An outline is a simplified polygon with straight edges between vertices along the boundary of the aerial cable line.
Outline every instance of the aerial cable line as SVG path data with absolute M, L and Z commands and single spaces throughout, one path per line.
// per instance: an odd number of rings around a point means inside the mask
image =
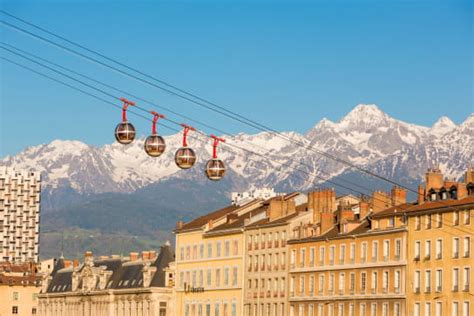
M 254 121 L 205 99 L 171 85 L 167 83 L 167 86 L 171 87 L 191 97 L 181 95 L 167 88 L 162 87 L 144 79 L 131 74 L 93 58 L 50 40 L 4 21 L 0 22 L 9 27 L 46 42 L 74 54 L 113 70 L 121 74 L 142 82 L 198 105 L 199 105 L 215 112 L 264 132 L 270 132 L 274 135 L 287 141 L 298 144 L 306 149 L 328 158 L 376 178 L 392 184 L 401 187 L 418 195 L 418 191 L 375 173 L 367 169 L 328 153 L 317 149 L 310 144 L 306 144 L 291 137 L 286 136 L 274 129 Z M 2 10 L 0 10 L 3 13 L 51 35 L 52 35 L 78 47 L 85 48 L 85 46 L 75 43 L 62 37 L 24 20 L 16 17 Z M 145 76 L 163 84 L 164 81 L 157 79 L 149 75 Z M 89 49 L 85 49 L 100 56 L 106 56 Z M 191 99 L 193 97 L 203 102 L 201 102 Z M 119 63 L 108 57 L 106 59 Z M 127 66 L 127 68 L 137 71 L 131 67 Z M 208 104 L 213 106 L 212 108 Z M 138 71 L 141 74 L 143 73 Z
M 0 44 L 8 47 L 46 63 L 54 66 L 91 81 L 106 87 L 110 89 L 130 96 L 136 99 L 136 100 L 140 100 L 154 107 L 158 107 L 185 119 L 189 120 L 212 129 L 221 133 L 230 135 L 231 133 L 209 125 L 198 120 L 190 118 L 190 117 L 177 112 L 172 110 L 165 106 L 159 105 L 155 102 L 150 101 L 142 98 L 127 91 L 122 90 L 115 87 L 106 83 L 102 82 L 91 77 L 80 73 L 71 69 L 60 65 L 54 62 L 50 61 L 32 53 L 23 50 L 13 45 L 4 42 L 0 42 Z M 369 192 L 373 191 L 373 189 L 357 184 L 345 179 L 341 178 L 340 181 L 347 183 L 354 186 L 359 187 Z M 270 154 L 271 149 L 267 149 L 259 145 L 244 141 L 246 143 L 252 146 L 262 149 L 263 151 L 267 151 L 266 155 Z M 309 168 L 312 168 L 313 166 L 300 160 L 290 159 L 292 161 Z M 6 48 L 0 46 L 2 48 L 12 53 L 12 51 Z M 328 173 L 323 170 L 318 170 L 325 173 L 329 175 Z M 22 57 L 25 57 L 20 54 L 16 54 Z M 276 156 L 275 153 L 271 155 Z
M 114 103 L 99 97 L 82 89 L 76 87 L 47 75 L 37 71 L 29 67 L 13 61 L 9 59 L 4 57 L 0 57 L 2 59 L 46 78 L 66 86 L 77 91 L 85 94 L 117 108 L 122 109 L 122 108 Z M 327 179 L 323 179 L 332 184 L 350 191 L 365 195 L 364 193 L 344 186 Z M 268 159 L 268 157 L 251 151 L 244 148 L 234 145 L 229 146 L 245 151 L 249 152 L 250 154 L 260 156 L 264 158 Z M 147 117 L 138 113 L 129 110 L 131 113 L 148 121 L 154 121 Z M 472 232 L 468 232 L 452 224 L 452 228 L 467 234 L 472 234 Z M 160 124 L 171 131 L 179 132 L 179 130 L 169 126 L 165 124 Z M 306 171 L 289 166 L 296 171 L 307 174 L 312 175 Z M 225 150 L 237 156 L 241 154 L 227 148 Z M 459 208 L 448 206 L 448 208 L 456 210 Z M 375 199 L 383 202 L 385 201 L 381 199 L 375 198 Z M 305 179 L 297 174 L 294 174 L 299 177 L 304 180 Z M 199 133 L 207 137 L 207 135 L 203 133 Z M 445 219 L 443 220 L 449 223 L 449 220 Z M 179 124 L 180 123 L 171 122 L 175 124 Z M 283 165 L 286 163 L 277 163 Z M 192 137 L 194 138 L 200 140 L 196 137 Z M 321 177 L 317 175 L 315 176 L 321 178 Z M 414 206 L 411 206 L 409 209 Z M 205 140 L 207 143 L 207 139 Z

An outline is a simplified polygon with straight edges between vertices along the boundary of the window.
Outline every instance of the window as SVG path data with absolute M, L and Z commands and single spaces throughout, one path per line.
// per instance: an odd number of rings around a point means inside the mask
M 340 264 L 344 264 L 345 254 L 346 247 L 345 245 L 341 245 L 340 248 L 339 258 L 339 262 Z
M 221 257 L 221 243 L 219 240 L 216 244 L 216 255 L 217 257 Z
M 237 286 L 238 280 L 238 269 L 237 267 L 233 267 L 232 285 L 235 286 Z
M 396 316 L 400 316 L 401 312 L 400 314 L 400 303 L 394 303 L 394 310 L 393 315 Z
M 429 260 L 431 257 L 431 242 L 430 240 L 426 240 L 425 243 L 425 260 Z
M 420 303 L 415 303 L 414 306 L 414 316 L 420 316 L 421 310 L 420 311 L 421 307 L 420 309 Z
M 339 273 L 339 290 L 340 294 L 344 293 L 345 279 L 345 274 L 343 273 Z
M 350 274 L 350 288 L 351 294 L 354 294 L 355 288 L 355 273 L 353 272 L 351 273 Z
M 470 210 L 466 210 L 464 213 L 464 224 L 466 225 L 470 225 Z
M 458 316 L 459 305 L 458 302 L 453 302 L 452 305 L 452 316 Z
M 421 228 L 421 219 L 419 215 L 415 217 L 415 230 L 420 230 Z
M 384 240 L 383 245 L 383 255 L 384 261 L 388 261 L 389 257 L 389 255 L 390 241 L 388 240 Z
M 366 307 L 365 303 L 361 303 L 360 306 L 360 310 L 359 315 L 362 316 L 366 316 Z
M 353 303 L 352 302 L 349 306 L 349 316 L 354 316 L 355 314 L 355 307 Z
M 377 316 L 377 303 L 372 303 L 371 306 L 371 316 Z
M 416 260 L 420 260 L 421 252 L 421 242 L 419 241 L 415 241 L 415 254 L 414 259 Z
M 202 259 L 204 258 L 204 244 L 200 244 L 199 254 L 199 258 Z
M 365 241 L 363 244 L 362 242 L 361 249 L 361 262 L 364 263 L 366 262 L 367 254 L 367 244 Z
M 320 265 L 323 265 L 324 264 L 325 254 L 325 248 L 324 246 L 319 248 L 319 261 Z
M 438 213 L 437 216 L 437 228 L 441 228 L 443 225 L 443 220 L 442 213 Z
M 318 291 L 321 293 L 323 293 L 324 287 L 324 274 L 320 274 L 319 277 L 319 284 Z
M 230 256 L 230 241 L 225 241 L 225 255 L 226 257 Z
M 435 305 L 435 316 L 442 316 L 442 303 L 440 302 L 436 302 Z
M 442 274 L 442 269 L 437 269 L 436 271 L 435 280 L 436 288 L 436 292 L 442 292 L 442 283 L 443 279 Z
M 470 237 L 464 237 L 464 242 L 463 246 L 464 258 L 469 258 L 470 256 Z
M 388 316 L 388 303 L 383 303 L 382 308 L 382 316 Z
M 207 257 L 210 258 L 212 257 L 212 243 L 208 243 L 207 246 L 207 250 L 208 248 L 207 253 Z
M 389 280 L 389 273 L 388 271 L 384 271 L 383 274 L 382 286 L 384 293 L 386 293 L 388 292 Z
M 180 258 L 179 256 L 181 262 L 182 261 L 184 260 L 184 247 L 180 247 Z
M 220 269 L 216 269 L 215 282 L 216 282 L 215 286 L 217 287 L 220 287 L 220 276 L 221 272 Z
M 32 315 L 36 315 L 37 313 L 37 309 L 36 308 L 32 308 Z
M 13 292 L 13 299 L 14 301 L 18 301 L 19 299 L 19 292 Z
M 334 290 L 334 280 L 335 276 L 334 273 L 330 273 L 329 278 L 329 291 L 332 293 Z
M 301 248 L 303 249 L 300 249 L 300 266 L 303 267 L 305 266 L 305 262 L 306 258 L 305 257 L 306 253 L 306 249 L 305 248 Z
M 373 241 L 372 246 L 372 261 L 375 262 L 377 261 L 378 257 L 378 241 Z
M 344 304 L 342 303 L 338 305 L 338 316 L 344 316 Z
M 419 293 L 420 291 L 421 276 L 421 272 L 418 270 L 415 271 L 414 286 L 414 291 L 415 293 Z
M 452 291 L 458 291 L 459 287 L 459 268 L 453 268 L 452 273 Z
M 470 306 L 469 301 L 464 301 L 463 304 L 463 316 L 470 316 Z
M 378 272 L 374 271 L 372 273 L 372 278 L 371 283 L 372 281 L 371 285 L 372 293 L 375 294 L 377 289 L 377 273 Z
M 455 237 L 454 239 L 453 237 L 453 258 L 458 258 L 459 256 L 459 238 Z
M 366 277 L 366 272 L 361 272 L 361 291 L 364 295 L 365 294 L 366 286 L 366 281 L 367 275 Z
M 18 306 L 12 306 L 12 314 L 18 314 Z
M 335 246 L 330 246 L 329 251 L 329 263 L 330 265 L 334 265 L 335 250 Z
M 291 277 L 290 282 L 290 296 L 294 296 L 295 284 L 295 277 Z
M 239 245 L 238 240 L 234 240 L 233 243 L 233 255 L 236 256 L 238 255 L 238 250 L 239 252 L 238 247 L 239 249 L 238 243 Z
M 311 296 L 314 294 L 314 275 L 310 275 L 309 282 L 309 292 Z
M 315 248 L 313 247 L 311 247 L 310 250 L 309 258 L 309 262 L 310 266 L 314 266 L 315 256 Z
M 431 304 L 430 302 L 426 302 L 425 305 L 425 316 L 431 316 Z
M 303 295 L 304 294 L 305 286 L 305 278 L 304 276 L 300 276 L 299 283 L 299 291 L 300 295 Z
M 401 276 L 401 272 L 400 270 L 396 270 L 394 276 L 394 288 L 396 293 L 399 293 L 400 291 Z
M 426 229 L 431 229 L 431 214 L 427 214 L 426 217 Z
M 425 292 L 427 293 L 431 292 L 431 270 L 425 270 Z
M 442 259 L 442 253 L 443 249 L 442 244 L 442 239 L 437 239 L 436 242 L 436 259 Z
M 325 316 L 323 315 L 324 309 L 324 305 L 320 304 L 318 306 L 318 316 Z
M 356 245 L 355 243 L 351 243 L 350 248 L 350 259 L 351 263 L 354 263 L 355 259 Z
M 469 291 L 470 275 L 470 268 L 468 267 L 464 267 L 463 272 L 463 290 L 467 292 Z
M 214 308 L 215 312 L 215 316 L 219 316 L 220 314 L 220 306 L 219 302 L 216 302 L 215 305 L 215 310 Z
M 453 225 L 459 225 L 459 211 L 455 211 L 454 213 L 453 211 Z

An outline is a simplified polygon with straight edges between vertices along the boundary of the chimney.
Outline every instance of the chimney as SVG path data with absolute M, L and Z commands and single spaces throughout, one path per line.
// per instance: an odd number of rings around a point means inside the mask
M 278 218 L 286 216 L 295 212 L 296 210 L 295 200 L 293 199 L 285 200 L 284 197 L 276 197 L 278 198 L 271 199 L 268 207 L 266 211 L 270 221 Z
M 176 229 L 178 230 L 183 228 L 182 227 L 184 226 L 184 221 L 180 220 L 181 221 L 177 221 L 176 225 Z
M 142 251 L 142 260 L 150 260 L 150 252 L 148 251 Z
M 78 259 L 74 259 L 73 262 L 73 267 L 76 268 L 79 266 L 79 260 Z
M 474 183 L 474 167 L 469 167 L 465 173 L 464 178 L 464 182 L 465 184 Z
M 334 189 L 325 189 L 321 190 L 315 191 L 308 193 L 308 209 L 313 211 L 313 223 L 317 224 L 318 223 L 322 222 L 322 213 L 330 213 L 332 218 L 332 214 L 336 209 L 336 195 Z
M 397 206 L 403 204 L 407 203 L 406 202 L 407 193 L 406 190 L 401 188 L 397 186 L 394 186 L 391 191 L 392 206 Z
M 157 254 L 155 250 L 150 250 L 149 253 L 149 259 L 151 260 L 155 260 L 157 256 Z
M 359 218 L 362 219 L 366 217 L 369 213 L 370 212 L 369 203 L 366 201 L 361 199 L 361 201 L 359 203 L 359 210 L 360 208 L 359 214 Z
M 320 228 L 320 233 L 323 234 L 332 228 L 333 228 L 334 224 L 334 214 L 325 212 L 326 213 L 321 213 L 321 219 L 320 224 L 321 230 Z
M 354 220 L 354 214 L 351 208 L 349 207 L 342 207 L 339 214 L 339 223 L 340 223 L 345 220 L 347 221 L 351 221 Z
M 378 212 L 387 208 L 391 207 L 391 197 L 386 192 L 380 191 L 374 191 L 372 195 L 372 207 L 374 212 Z
M 423 204 L 425 200 L 425 191 L 423 187 L 424 186 L 419 185 L 418 188 L 418 197 L 417 195 L 418 203 L 419 205 Z
M 433 189 L 438 190 L 443 187 L 444 182 L 443 179 L 443 175 L 439 169 L 440 168 L 432 168 L 428 169 L 425 176 L 426 178 L 426 189 L 428 190 Z
M 208 222 L 208 226 L 207 224 L 209 230 L 213 228 L 213 221 L 211 218 Z
M 94 256 L 93 255 L 92 251 L 87 251 L 84 253 L 84 257 L 87 258 Z
M 71 267 L 72 263 L 72 261 L 70 260 L 64 260 L 64 267 L 67 268 Z
M 137 261 L 138 259 L 138 253 L 136 252 L 130 252 L 130 261 L 133 262 Z

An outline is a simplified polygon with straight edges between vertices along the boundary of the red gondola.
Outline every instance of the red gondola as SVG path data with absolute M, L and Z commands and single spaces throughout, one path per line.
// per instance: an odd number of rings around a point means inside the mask
M 206 169 L 205 171 L 206 175 L 210 180 L 214 181 L 218 181 L 222 179 L 225 174 L 226 170 L 224 163 L 217 157 L 217 147 L 220 141 L 221 142 L 225 142 L 225 140 L 221 138 L 216 137 L 215 135 L 210 135 L 213 140 L 213 158 L 208 161 L 206 165 Z
M 175 156 L 175 162 L 178 167 L 182 169 L 187 169 L 191 168 L 194 164 L 196 160 L 196 155 L 192 148 L 189 148 L 187 144 L 187 135 L 190 130 L 195 131 L 196 130 L 192 127 L 185 124 L 180 124 L 184 127 L 183 134 L 183 147 L 180 148 L 176 151 Z
M 134 127 L 131 123 L 127 122 L 127 118 L 126 113 L 128 106 L 134 106 L 135 103 L 124 98 L 119 99 L 123 102 L 122 113 L 122 122 L 117 125 L 115 131 L 115 137 L 118 142 L 125 145 L 131 143 L 135 138 L 136 132 Z
M 164 118 L 164 115 L 159 114 L 153 111 L 150 113 L 154 115 L 154 116 L 152 124 L 152 134 L 146 138 L 144 145 L 145 152 L 150 156 L 153 157 L 158 157 L 165 151 L 166 147 L 165 141 L 164 141 L 163 137 L 158 135 L 156 129 L 156 124 L 159 118 Z

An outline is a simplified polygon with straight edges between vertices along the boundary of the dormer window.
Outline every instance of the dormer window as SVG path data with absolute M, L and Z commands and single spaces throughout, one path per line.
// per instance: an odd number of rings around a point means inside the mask
M 467 186 L 468 195 L 470 195 L 468 196 L 474 195 L 474 183 L 469 183 Z
M 432 188 L 429 192 L 430 200 L 432 201 L 436 201 L 437 199 L 437 194 L 435 190 L 433 189 Z
M 453 186 L 452 188 L 451 186 L 450 193 L 450 199 L 452 199 L 456 200 L 457 198 L 457 188 Z
M 439 193 L 440 200 L 447 200 L 448 196 L 446 189 L 442 188 Z

